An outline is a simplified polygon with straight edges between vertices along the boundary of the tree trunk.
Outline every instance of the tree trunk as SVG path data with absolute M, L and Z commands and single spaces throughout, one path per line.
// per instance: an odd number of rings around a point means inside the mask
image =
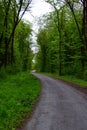
M 82 25 L 82 30 L 80 30 L 79 24 L 76 17 L 73 6 L 72 2 L 71 2 L 67 0 L 66 1 L 73 15 L 77 28 L 81 42 L 82 43 L 80 52 L 81 54 L 81 65 L 82 69 L 81 67 L 83 73 L 84 73 L 85 67 L 85 60 L 87 48 L 87 33 L 86 35 L 87 31 L 87 0 L 83 0 L 83 12 Z
M 14 36 L 12 37 L 11 50 L 11 65 L 13 65 L 14 61 Z
M 8 54 L 8 46 L 7 41 L 6 39 L 5 47 L 4 60 L 4 65 L 6 69 L 7 66 Z
M 59 74 L 61 77 L 62 73 L 62 61 L 61 48 L 61 44 L 62 44 L 60 39 L 59 46 Z
M 85 42 L 86 50 L 87 52 L 87 0 L 83 0 L 83 13 L 82 24 L 83 22 L 82 27 L 82 34 L 84 38 Z

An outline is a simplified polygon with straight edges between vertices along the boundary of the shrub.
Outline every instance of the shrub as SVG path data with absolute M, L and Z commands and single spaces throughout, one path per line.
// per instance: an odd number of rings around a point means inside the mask
M 3 66 L 0 70 L 0 80 L 6 78 L 7 74 L 6 75 L 6 71 L 4 67 Z

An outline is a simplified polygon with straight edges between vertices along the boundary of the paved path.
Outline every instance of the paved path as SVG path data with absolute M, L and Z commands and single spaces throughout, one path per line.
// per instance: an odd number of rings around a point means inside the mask
M 41 80 L 42 88 L 42 92 L 40 100 L 32 117 L 31 120 L 29 120 L 23 129 L 24 130 L 87 130 L 87 98 L 81 94 L 81 93 L 65 84 L 58 80 L 45 76 L 44 76 L 40 74 L 33 74 Z

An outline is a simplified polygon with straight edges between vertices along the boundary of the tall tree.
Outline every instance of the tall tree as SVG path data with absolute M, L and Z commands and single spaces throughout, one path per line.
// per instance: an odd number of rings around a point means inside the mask
M 61 7 L 58 12 L 59 14 L 59 28 L 61 28 L 61 42 L 62 44 L 61 49 L 62 59 L 61 57 L 62 67 L 62 74 L 71 74 L 75 75 L 75 74 L 81 77 L 81 76 L 83 72 L 81 68 L 82 60 L 82 56 L 81 52 L 82 42 L 79 37 L 78 29 L 76 28 L 76 24 L 72 14 L 69 8 L 66 8 L 66 6 Z M 42 26 L 42 31 L 44 31 L 44 32 L 42 36 L 41 38 L 40 36 L 39 43 L 42 42 L 45 44 L 46 51 L 44 55 L 45 55 L 46 63 L 44 66 L 45 67 L 45 71 L 52 72 L 57 72 L 59 70 L 60 62 L 58 57 L 60 52 L 59 53 L 60 47 L 60 34 L 59 36 L 57 25 L 58 27 L 58 21 L 56 13 L 56 11 L 51 12 L 49 15 L 44 18 L 47 18 L 43 21 L 45 21 L 45 24 L 43 28 Z M 75 11 L 75 15 L 77 19 L 78 22 L 79 20 L 79 27 L 81 31 L 81 21 L 82 15 L 81 11 L 77 10 Z M 39 63 L 40 63 L 42 58 L 41 53 L 42 53 L 40 49 L 39 55 L 38 53 Z M 45 36 L 45 41 L 44 43 L 43 35 Z M 39 33 L 40 34 L 41 30 Z
M 4 65 L 6 67 L 8 64 L 8 56 L 9 46 L 11 49 L 11 64 L 13 64 L 14 60 L 14 40 L 15 30 L 22 18 L 25 12 L 28 8 L 30 4 L 33 1 L 31 0 L 17 0 L 19 1 L 13 0 L 2 0 L 0 3 L 1 3 L 3 14 L 4 14 L 2 28 L 3 26 L 3 28 L 0 35 L 0 49 L 1 51 L 4 46 L 4 52 L 1 52 L 1 57 L 4 57 L 1 60 L 1 66 Z
M 62 36 L 63 22 L 63 9 L 62 11 L 63 6 L 61 6 L 61 2 L 52 0 L 47 0 L 46 2 L 50 3 L 53 8 L 55 9 L 56 17 L 57 21 L 56 22 L 54 18 L 54 22 L 55 22 L 58 32 L 59 38 L 59 75 L 62 75 Z M 60 6 L 61 7 L 58 7 L 58 3 Z M 60 16 L 60 14 L 61 14 L 61 15 Z
M 17 27 L 16 30 L 14 42 L 15 40 L 14 44 L 15 42 L 14 51 L 15 61 L 16 59 L 18 63 L 15 64 L 19 64 L 18 67 L 20 64 L 20 68 L 22 68 L 24 70 L 28 69 L 29 71 L 31 68 L 31 64 L 32 60 L 33 56 L 32 58 L 33 55 L 30 47 L 32 43 L 31 40 L 30 36 L 31 38 L 31 32 L 32 32 L 31 28 L 30 23 L 27 23 L 23 21 L 21 21 Z

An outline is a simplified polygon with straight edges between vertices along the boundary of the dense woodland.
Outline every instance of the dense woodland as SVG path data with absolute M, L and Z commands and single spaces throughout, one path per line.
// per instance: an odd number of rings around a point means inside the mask
M 37 43 L 39 46 L 38 50 L 39 50 L 37 54 L 34 55 L 31 49 L 32 39 L 31 41 L 32 28 L 30 23 L 22 20 L 22 18 L 24 14 L 27 10 L 29 10 L 32 0 L 1 0 L 0 3 L 0 75 L 6 71 L 9 73 L 13 73 L 17 72 L 21 70 L 28 70 L 35 69 L 40 72 L 43 72 L 56 73 L 60 75 L 72 75 L 77 77 L 80 78 L 86 79 L 87 73 L 87 1 L 85 0 L 43 0 L 45 1 L 51 5 L 54 10 L 50 13 L 46 15 L 39 19 L 39 30 L 37 36 Z M 33 57 L 35 57 L 35 61 L 32 66 L 32 61 Z
M 47 0 L 47 1 L 54 9 L 50 14 L 43 16 L 40 26 L 39 31 L 37 35 L 37 42 L 39 45 L 39 52 L 37 53 L 35 65 L 38 70 L 39 71 L 44 72 L 57 73 L 60 75 L 71 75 L 87 80 L 87 1 L 85 0 L 64 0 L 66 1 L 58 0 Z
M 48 14 L 45 15 L 38 20 L 39 29 L 37 34 L 37 44 L 38 48 L 36 53 L 32 51 L 31 47 L 34 46 L 32 38 L 32 25 L 28 22 L 22 19 L 26 11 L 30 11 L 31 3 L 34 0 L 0 0 L 0 130 L 16 130 L 19 126 L 23 126 L 22 121 L 26 121 L 31 114 L 34 108 L 34 104 L 38 101 L 38 96 L 40 96 L 41 88 L 39 83 L 37 79 L 28 72 L 33 68 L 37 72 L 42 72 L 49 73 L 48 75 L 54 76 L 69 82 L 77 84 L 73 86 L 79 85 L 83 88 L 87 88 L 87 0 L 43 0 L 49 3 L 52 7 L 52 11 Z M 82 100 L 82 94 L 81 97 Z M 86 93 L 86 89 L 85 90 Z
M 9 73 L 15 73 L 21 70 L 30 70 L 31 66 L 31 65 L 33 54 L 30 48 L 31 42 L 31 38 L 30 38 L 32 30 L 31 28 L 31 24 L 29 22 L 22 20 L 22 18 L 25 12 L 29 7 L 30 3 L 31 5 L 31 0 L 17 0 L 19 1 L 13 0 L 1 0 L 0 3 L 0 67 L 1 75 L 3 75 L 4 71 L 7 71 Z

